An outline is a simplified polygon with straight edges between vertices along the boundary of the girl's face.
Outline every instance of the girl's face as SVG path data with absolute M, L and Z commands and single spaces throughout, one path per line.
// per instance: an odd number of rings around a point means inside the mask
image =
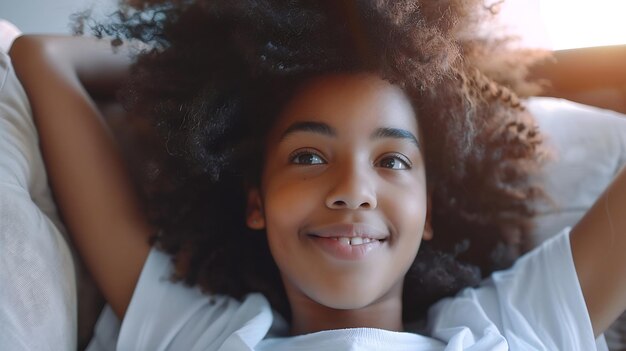
M 260 189 L 250 190 L 247 225 L 254 229 L 266 229 L 270 250 L 280 270 L 290 301 L 305 299 L 335 309 L 358 309 L 386 299 L 401 296 L 403 280 L 416 255 L 422 238 L 430 239 L 430 230 L 424 231 L 427 213 L 426 179 L 415 112 L 403 90 L 372 74 L 326 76 L 314 79 L 305 85 L 286 106 L 269 133 Z

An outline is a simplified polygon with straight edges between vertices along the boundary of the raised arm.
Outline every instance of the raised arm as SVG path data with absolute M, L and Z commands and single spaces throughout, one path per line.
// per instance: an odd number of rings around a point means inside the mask
M 24 86 L 32 107 L 34 120 L 39 133 L 42 152 L 55 198 L 65 222 L 83 258 L 108 302 L 119 317 L 123 317 L 149 250 L 148 236 L 153 232 L 140 208 L 139 201 L 114 141 L 94 103 L 85 90 L 81 81 L 92 85 L 113 86 L 127 73 L 130 59 L 125 49 L 113 54 L 109 42 L 88 38 L 56 37 L 21 37 L 14 43 L 10 53 L 17 75 Z
M 571 245 L 576 269 L 592 324 L 595 336 L 604 332 L 609 326 L 626 308 L 626 168 L 623 168 L 611 185 L 604 192 L 585 216 L 573 229 L 571 233 Z

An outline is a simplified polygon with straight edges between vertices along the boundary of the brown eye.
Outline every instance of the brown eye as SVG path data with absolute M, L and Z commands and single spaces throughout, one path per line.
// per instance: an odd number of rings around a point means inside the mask
M 399 155 L 394 155 L 396 156 L 387 156 L 381 159 L 377 164 L 377 166 L 385 168 L 397 170 L 401 170 L 410 169 L 411 167 L 408 161 L 407 160 L 403 160 Z
M 310 165 L 325 164 L 326 162 L 322 157 L 313 152 L 309 151 L 300 151 L 290 156 L 290 162 L 295 164 Z

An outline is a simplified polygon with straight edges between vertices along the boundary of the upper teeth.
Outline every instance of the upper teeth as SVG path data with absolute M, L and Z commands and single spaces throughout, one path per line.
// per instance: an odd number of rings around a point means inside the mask
M 364 243 L 369 243 L 376 240 L 376 239 L 365 238 L 359 237 L 354 237 L 350 238 L 346 237 L 337 237 L 339 238 L 334 238 L 343 244 L 355 245 L 366 244 Z

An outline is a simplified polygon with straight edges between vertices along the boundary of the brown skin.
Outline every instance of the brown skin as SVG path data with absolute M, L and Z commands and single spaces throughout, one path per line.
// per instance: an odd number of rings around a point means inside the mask
M 17 75 L 23 84 L 32 106 L 34 120 L 39 132 L 42 152 L 55 198 L 67 226 L 78 249 L 108 302 L 119 317 L 123 317 L 150 248 L 148 238 L 152 231 L 140 209 L 139 202 L 115 143 L 104 123 L 102 117 L 82 85 L 79 78 L 95 86 L 99 83 L 106 86 L 113 80 L 119 80 L 125 73 L 129 64 L 128 56 L 121 52 L 117 55 L 112 54 L 109 43 L 85 38 L 33 37 L 20 37 L 13 45 L 10 53 Z
M 571 245 L 576 269 L 592 324 L 595 336 L 604 332 L 610 325 L 626 308 L 626 218 L 625 214 L 626 204 L 626 166 L 620 172 L 610 185 L 577 225 L 571 231 Z
M 404 276 L 414 260 L 422 238 L 431 238 L 430 231 L 424 232 L 427 205 L 425 169 L 421 151 L 411 140 L 389 137 L 371 138 L 377 128 L 396 128 L 408 131 L 417 139 L 419 133 L 415 113 L 403 91 L 374 74 L 324 76 L 306 85 L 287 106 L 269 135 L 261 189 L 252 192 L 248 223 L 254 229 L 266 229 L 270 248 L 280 270 L 292 311 L 292 333 L 303 334 L 331 328 L 372 327 L 391 330 L 402 330 L 402 291 Z M 369 225 L 390 236 L 385 243 L 362 259 L 354 261 L 336 259 L 319 248 L 308 234 L 337 223 L 360 223 Z M 334 130 L 334 136 L 312 131 L 298 131 L 283 135 L 290 126 L 304 121 L 322 123 Z M 307 152 L 294 160 L 292 155 L 298 152 Z
M 531 75 L 551 82 L 542 94 L 563 98 L 617 111 L 626 114 L 626 71 L 623 66 L 626 59 L 626 45 L 584 48 L 557 51 L 553 53 L 554 60 L 545 62 L 532 68 Z
M 373 77 L 352 76 L 319 81 L 310 86 L 288 105 L 269 139 L 269 157 L 264 169 L 262 187 L 250 194 L 248 225 L 257 229 L 266 228 L 272 251 L 281 268 L 294 314 L 294 334 L 340 327 L 365 326 L 401 331 L 401 279 L 417 250 L 421 239 L 430 237 L 429 230 L 424 231 L 427 204 L 421 156 L 403 140 L 369 140 L 372 128 L 391 124 L 418 134 L 417 124 L 403 104 L 401 91 Z M 30 99 L 51 184 L 65 221 L 81 253 L 109 303 L 122 319 L 150 248 L 147 239 L 153 230 L 147 223 L 117 149 L 98 112 L 82 85 L 94 81 L 111 82 L 123 76 L 129 63 L 125 55 L 112 55 L 108 43 L 84 39 L 23 37 L 16 41 L 10 53 L 18 75 Z M 571 242 L 574 261 L 595 334 L 599 336 L 626 307 L 626 216 L 622 215 L 626 204 L 626 170 L 622 170 L 608 189 L 571 232 Z M 339 265 L 316 251 L 302 234 L 310 226 L 341 221 L 368 221 L 388 229 L 391 235 L 388 247 L 379 253 L 396 261 L 396 265 L 371 266 L 375 280 L 357 264 Z M 277 137 L 296 119 L 320 119 L 336 129 L 336 138 L 301 132 L 278 143 Z M 288 153 L 295 148 L 315 146 L 329 162 L 323 167 L 288 164 Z M 382 168 L 381 156 L 390 151 L 406 153 L 415 166 L 408 172 Z M 378 93 L 394 100 L 403 113 L 386 114 L 354 103 L 366 96 L 365 105 L 385 102 Z M 370 82 L 350 93 L 339 89 L 360 80 Z M 337 274 L 358 286 L 350 287 L 329 273 Z M 412 219 L 406 218 L 407 210 L 419 214 Z M 348 93 L 341 104 L 335 97 Z M 316 260 L 306 266 L 305 257 Z

